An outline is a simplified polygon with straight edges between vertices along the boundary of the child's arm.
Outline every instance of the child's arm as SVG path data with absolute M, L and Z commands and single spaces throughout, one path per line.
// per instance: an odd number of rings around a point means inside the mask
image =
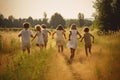
M 22 36 L 22 32 L 21 30 L 18 34 L 18 37 L 21 37 Z
M 66 35 L 63 31 L 64 38 L 66 39 Z
M 55 31 L 52 35 L 52 39 L 54 39 L 54 34 L 56 33 Z
M 83 38 L 81 40 L 80 39 L 81 43 L 84 37 L 81 37 Z
M 33 35 L 31 34 L 32 39 L 33 37 Z
M 70 30 L 69 39 L 70 41 L 71 32 Z
M 22 34 L 18 34 L 18 37 L 22 36 L 20 35 Z
M 91 33 L 90 35 L 93 39 L 92 43 L 93 42 L 94 44 L 94 37 Z
M 32 41 L 36 38 L 37 34 L 37 32 L 34 37 L 33 35 L 33 39 L 30 41 Z
M 52 32 L 48 31 L 49 35 L 51 35 L 51 33 Z
M 79 39 L 82 37 L 80 33 L 77 31 L 78 36 L 79 34 Z
M 84 36 L 83 36 L 80 41 L 81 41 L 81 43 L 84 38 Z

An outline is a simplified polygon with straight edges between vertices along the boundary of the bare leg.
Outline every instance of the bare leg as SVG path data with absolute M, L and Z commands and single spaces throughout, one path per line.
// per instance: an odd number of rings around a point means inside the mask
M 30 48 L 27 48 L 28 53 L 30 56 Z
M 62 53 L 64 49 L 63 48 L 63 44 L 61 47 L 61 51 Z
M 74 57 L 75 51 L 76 50 L 71 48 L 71 54 L 70 59 L 70 63 L 72 63 Z
M 87 47 L 85 47 L 86 56 L 88 56 Z
M 46 49 L 47 43 L 46 41 L 44 47 L 45 45 L 45 49 Z
M 58 52 L 60 52 L 60 46 L 58 46 Z
M 89 52 L 91 55 L 91 45 L 89 48 Z

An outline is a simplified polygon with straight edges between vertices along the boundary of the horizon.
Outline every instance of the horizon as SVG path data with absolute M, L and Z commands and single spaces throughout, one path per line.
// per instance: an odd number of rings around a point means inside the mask
M 0 7 L 1 11 L 0 13 L 4 15 L 5 18 L 9 18 L 7 17 L 12 15 L 15 18 L 24 18 L 33 17 L 31 18 L 36 19 L 43 18 L 44 11 L 47 15 L 47 18 L 50 19 L 55 12 L 56 14 L 56 12 L 60 14 L 61 14 L 62 17 L 66 19 L 74 19 L 78 18 L 78 13 L 83 13 L 85 18 L 93 18 L 92 15 L 95 11 L 94 7 L 93 9 L 93 4 L 92 2 L 96 0 L 83 0 L 85 1 L 79 0 L 68 0 L 70 1 L 64 0 L 50 0 L 52 1 L 46 0 L 20 0 L 21 1 L 17 0 L 10 1 L 8 0 L 1 0 L 0 3 Z

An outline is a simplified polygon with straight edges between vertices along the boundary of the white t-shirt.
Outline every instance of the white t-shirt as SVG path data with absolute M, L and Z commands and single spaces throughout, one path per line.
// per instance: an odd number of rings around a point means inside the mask
M 24 29 L 20 31 L 19 34 L 21 34 L 21 39 L 22 43 L 30 43 L 30 36 L 32 35 L 32 31 L 30 30 L 26 30 Z

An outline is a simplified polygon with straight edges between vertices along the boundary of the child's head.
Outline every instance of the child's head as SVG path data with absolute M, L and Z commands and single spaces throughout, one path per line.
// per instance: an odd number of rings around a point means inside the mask
M 85 28 L 84 31 L 85 32 L 89 32 L 89 28 Z
M 38 31 L 41 31 L 41 27 L 38 23 L 38 25 L 35 25 L 35 29 Z
M 57 30 L 64 30 L 62 25 L 60 24 L 59 24 L 56 29 Z
M 30 23 L 28 22 L 24 22 L 23 25 L 25 29 L 28 29 L 30 27 Z
M 72 24 L 71 26 L 71 30 L 76 30 L 77 28 L 76 29 L 76 24 Z
M 47 25 L 43 24 L 40 26 L 44 29 L 47 27 L 45 26 Z

